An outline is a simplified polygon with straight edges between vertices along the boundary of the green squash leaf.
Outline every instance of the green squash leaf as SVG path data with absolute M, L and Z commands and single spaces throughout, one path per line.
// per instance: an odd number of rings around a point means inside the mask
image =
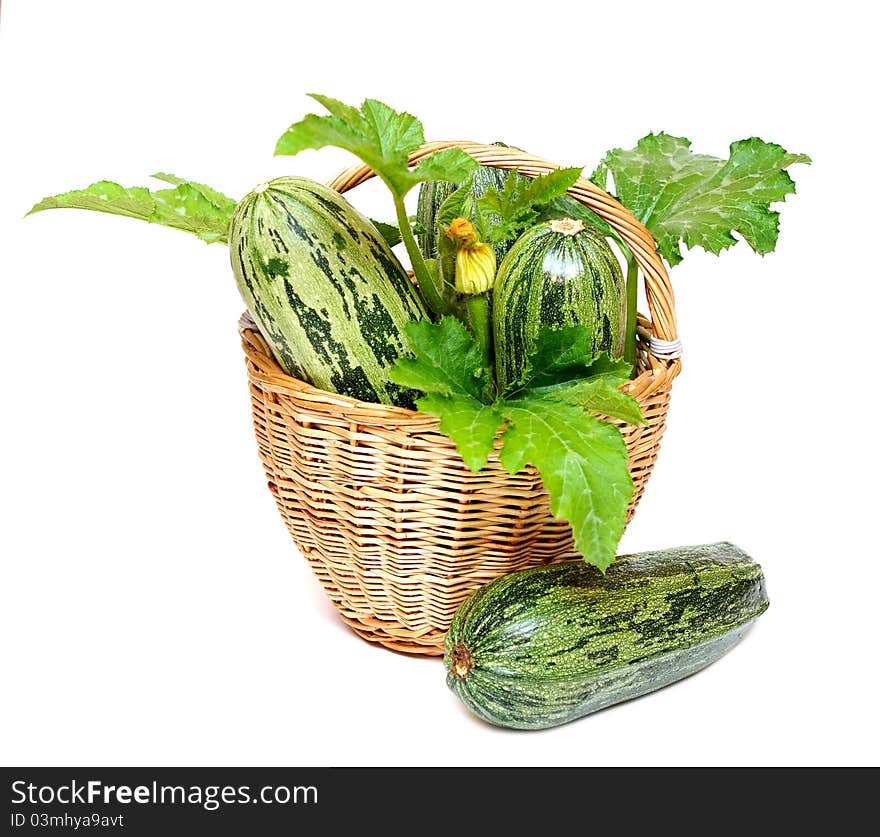
M 517 195 L 517 201 L 521 206 L 531 208 L 537 205 L 545 204 L 552 200 L 565 194 L 570 187 L 577 181 L 583 169 L 571 167 L 557 169 L 539 177 L 527 179 L 527 184 L 521 195 Z
M 422 123 L 412 114 L 396 111 L 378 100 L 366 99 L 359 110 L 329 97 L 318 94 L 308 94 L 329 111 L 330 115 L 320 116 L 313 114 L 290 126 L 277 142 L 275 152 L 279 155 L 294 155 L 305 149 L 317 149 L 330 146 L 346 149 L 361 159 L 386 183 L 394 194 L 401 197 L 419 182 L 430 180 L 448 180 L 457 184 L 477 167 L 477 162 L 458 147 L 440 151 L 423 160 L 411 171 L 408 166 L 408 156 L 425 142 Z
M 473 171 L 462 183 L 459 187 L 449 194 L 441 204 L 437 213 L 437 224 L 444 226 L 449 226 L 455 218 L 463 217 L 474 220 L 475 214 L 475 202 L 473 192 L 474 175 Z
M 715 255 L 738 242 L 732 232 L 738 232 L 758 254 L 774 251 L 778 239 L 779 214 L 769 208 L 771 203 L 784 201 L 787 195 L 795 192 L 795 184 L 786 169 L 795 163 L 811 163 L 809 156 L 789 153 L 780 146 L 755 137 L 731 143 L 728 160 L 692 153 L 689 140 L 661 133 L 645 136 L 630 150 L 614 149 L 606 154 L 590 179 L 602 188 L 607 190 L 609 174 L 613 176 L 616 196 L 648 229 L 656 240 L 658 252 L 673 266 L 682 261 L 681 244 L 688 248 L 698 246 Z
M 621 358 L 612 358 L 605 353 L 592 354 L 592 333 L 584 326 L 577 325 L 552 329 L 544 328 L 539 331 L 527 360 L 523 377 L 508 388 L 508 396 L 526 388 L 542 388 L 569 381 L 604 374 L 614 374 L 621 384 L 628 379 L 632 369 L 631 365 Z
M 483 221 L 486 231 L 486 240 L 495 245 L 516 238 L 523 230 L 536 222 L 542 209 L 551 201 L 561 196 L 580 176 L 581 170 L 576 168 L 556 169 L 546 175 L 533 178 L 508 176 L 502 191 L 490 186 L 484 196 L 477 201 L 477 213 L 483 217 L 494 216 L 491 222 Z
M 528 463 L 537 468 L 549 493 L 551 513 L 571 523 L 576 547 L 586 560 L 604 571 L 614 560 L 618 543 L 625 528 L 626 510 L 634 489 L 629 470 L 626 446 L 620 432 L 615 426 L 588 415 L 579 407 L 569 403 L 527 397 L 505 405 L 504 414 L 510 423 L 503 435 L 503 447 L 499 456 L 508 473 L 515 474 Z
M 503 416 L 496 405 L 487 405 L 470 396 L 454 395 L 428 394 L 416 402 L 419 410 L 437 416 L 440 420 L 439 429 L 451 438 L 467 467 L 473 472 L 477 472 L 485 466 L 494 447 L 496 434 L 504 422 Z
M 371 221 L 385 241 L 392 247 L 400 243 L 402 239 L 399 227 L 395 225 L 370 219 Z
M 421 182 L 432 180 L 445 180 L 455 183 L 459 183 L 469 175 L 478 165 L 475 160 L 459 148 L 448 148 L 436 152 L 421 161 L 408 173 L 407 188 L 411 188 Z
M 237 204 L 237 201 L 210 187 L 200 183 L 189 181 L 172 174 L 164 172 L 158 172 L 150 175 L 155 179 L 195 192 L 207 201 L 231 216 Z
M 621 391 L 619 386 L 628 379 L 617 374 L 604 374 L 534 389 L 528 391 L 529 397 L 536 396 L 547 400 L 560 401 L 577 405 L 591 413 L 596 413 L 621 420 L 636 426 L 646 424 L 638 402 L 630 395 Z
M 461 321 L 453 316 L 445 316 L 436 324 L 426 320 L 410 322 L 406 327 L 414 357 L 401 357 L 390 371 L 389 376 L 391 380 L 401 386 L 436 394 L 466 396 L 480 400 L 489 381 L 489 371 L 483 366 L 481 349 Z
M 539 470 L 550 495 L 552 513 L 571 522 L 577 547 L 588 561 L 603 569 L 614 559 L 633 490 L 626 447 L 618 427 L 589 413 L 616 418 L 635 424 L 643 422 L 638 403 L 618 388 L 629 378 L 629 364 L 605 355 L 591 356 L 589 331 L 582 326 L 554 330 L 544 329 L 538 336 L 530 367 L 538 371 L 516 389 L 487 404 L 489 373 L 482 367 L 480 346 L 467 329 L 455 317 L 446 317 L 436 324 L 424 321 L 409 324 L 408 331 L 414 356 L 400 359 L 389 375 L 395 383 L 427 393 L 416 402 L 419 410 L 439 417 L 441 431 L 453 440 L 467 467 L 476 472 L 485 466 L 497 443 L 497 433 L 502 429 L 501 463 L 512 475 L 530 463 Z
M 190 232 L 209 243 L 227 242 L 229 225 L 237 201 L 203 184 L 187 181 L 170 174 L 161 173 L 154 175 L 157 179 L 174 184 L 174 188 L 155 191 L 140 187 L 127 188 L 110 181 L 100 181 L 80 190 L 76 190 L 45 198 L 34 206 L 28 214 L 50 209 L 63 208 L 85 209 L 130 217 Z

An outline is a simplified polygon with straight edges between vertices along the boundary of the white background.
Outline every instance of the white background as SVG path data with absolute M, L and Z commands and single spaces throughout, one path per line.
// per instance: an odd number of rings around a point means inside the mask
M 876 328 L 876 46 L 861 4 L 692 3 L 511 5 L 391 3 L 166 2 L 5 0 L 0 27 L 0 274 L 2 278 L 2 578 L 0 582 L 0 761 L 7 764 L 574 765 L 877 764 L 878 622 Z M 814 165 L 792 168 L 799 192 L 783 206 L 779 250 L 763 259 L 741 244 L 719 257 L 693 251 L 672 273 L 685 352 L 659 462 L 620 552 L 730 539 L 764 565 L 772 606 L 743 644 L 706 671 L 659 693 L 547 732 L 513 734 L 477 722 L 445 687 L 442 662 L 398 655 L 361 641 L 338 620 L 279 518 L 257 459 L 236 322 L 242 308 L 223 246 L 127 219 L 69 210 L 21 217 L 39 198 L 105 178 L 142 186 L 151 172 L 164 169 L 240 196 L 257 182 L 287 172 L 326 180 L 351 159 L 335 149 L 273 159 L 276 136 L 316 106 L 304 96 L 314 90 L 354 103 L 369 95 L 419 114 L 430 138 L 504 139 L 562 164 L 592 167 L 604 151 L 658 130 L 691 137 L 696 151 L 724 156 L 730 141 L 754 134 L 812 156 Z M 360 207 L 390 220 L 391 205 L 381 190 L 366 188 L 351 196 Z

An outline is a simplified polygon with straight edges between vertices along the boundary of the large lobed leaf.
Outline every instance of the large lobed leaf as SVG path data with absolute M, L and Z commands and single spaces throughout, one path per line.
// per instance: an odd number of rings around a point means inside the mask
M 396 111 L 378 100 L 366 99 L 359 110 L 332 98 L 318 94 L 308 94 L 329 111 L 329 115 L 310 114 L 287 129 L 277 142 L 275 152 L 279 155 L 294 155 L 305 149 L 318 149 L 328 146 L 340 147 L 351 152 L 372 168 L 396 195 L 403 196 L 418 183 L 429 180 L 447 180 L 458 183 L 477 167 L 476 161 L 459 148 L 444 149 L 419 162 L 412 170 L 408 168 L 408 156 L 425 142 L 422 123 L 412 114 Z
M 32 208 L 28 214 L 49 209 L 62 208 L 85 209 L 130 217 L 190 232 L 209 243 L 227 242 L 229 225 L 237 201 L 205 185 L 185 180 L 167 173 L 156 173 L 155 178 L 174 185 L 173 188 L 154 191 L 141 187 L 126 188 L 112 181 L 99 181 L 83 189 L 71 191 L 43 199 Z
M 613 176 L 616 196 L 653 234 L 659 253 L 673 266 L 682 260 L 681 243 L 690 248 L 697 246 L 716 254 L 736 243 L 736 231 L 760 254 L 771 252 L 777 244 L 779 215 L 769 207 L 795 191 L 795 184 L 786 169 L 793 164 L 811 162 L 806 155 L 789 153 L 780 146 L 754 137 L 732 143 L 728 160 L 691 152 L 689 139 L 661 133 L 643 137 L 632 150 L 615 149 L 607 153 L 592 176 L 592 181 L 607 190 L 609 174 Z
M 589 332 L 581 326 L 540 332 L 531 362 L 532 373 L 515 390 L 487 404 L 487 371 L 483 368 L 479 346 L 462 324 L 451 316 L 435 324 L 427 322 L 411 323 L 408 329 L 414 357 L 400 359 L 390 375 L 400 385 L 423 390 L 427 394 L 416 402 L 419 410 L 439 417 L 441 431 L 450 436 L 467 467 L 475 472 L 485 466 L 502 428 L 500 461 L 512 475 L 529 463 L 538 469 L 550 495 L 552 513 L 571 522 L 577 547 L 588 561 L 603 569 L 612 562 L 625 525 L 626 510 L 633 491 L 625 443 L 617 427 L 590 414 L 596 413 L 636 424 L 643 421 L 637 402 L 618 388 L 629 378 L 630 365 L 606 356 L 591 357 Z

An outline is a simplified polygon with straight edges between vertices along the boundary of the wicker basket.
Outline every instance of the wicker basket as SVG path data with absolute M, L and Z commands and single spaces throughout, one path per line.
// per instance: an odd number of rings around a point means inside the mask
M 459 603 L 472 589 L 504 573 L 573 556 L 570 526 L 550 516 L 547 495 L 535 470 L 529 467 L 511 478 L 493 455 L 487 467 L 475 475 L 467 470 L 449 438 L 439 432 L 436 419 L 401 408 L 362 402 L 323 391 L 283 373 L 252 320 L 244 316 L 239 327 L 246 359 L 256 435 L 270 490 L 295 543 L 344 619 L 360 636 L 396 650 L 425 655 L 442 655 L 445 632 Z M 635 493 L 628 512 L 631 517 L 653 467 L 666 420 L 672 382 L 680 369 L 680 361 L 656 349 L 676 337 L 672 289 L 649 233 L 618 202 L 582 178 L 569 193 L 610 223 L 628 244 L 641 268 L 650 317 L 639 317 L 638 375 L 626 388 L 639 402 L 648 424 L 637 428 L 620 424 L 628 446 Z M 557 167 L 515 149 L 461 142 L 429 143 L 412 156 L 412 163 L 441 148 L 458 145 L 482 163 L 537 176 Z M 342 193 L 374 176 L 368 166 L 346 170 L 328 185 Z

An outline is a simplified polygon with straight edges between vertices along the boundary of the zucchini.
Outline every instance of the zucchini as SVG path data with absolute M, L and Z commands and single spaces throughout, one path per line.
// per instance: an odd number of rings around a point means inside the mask
M 620 265 L 604 235 L 580 221 L 566 218 L 536 224 L 521 235 L 499 266 L 493 293 L 493 322 L 496 374 L 500 391 L 520 380 L 525 372 L 525 365 L 541 326 L 557 328 L 565 326 L 581 325 L 591 329 L 593 354 L 604 352 L 615 357 L 621 356 L 624 348 L 626 299 L 625 284 Z
M 447 634 L 444 659 L 448 685 L 474 714 L 494 725 L 521 729 L 541 729 L 559 725 L 620 702 L 635 698 L 682 679 L 712 663 L 734 646 L 769 604 L 761 567 L 734 545 L 726 542 L 620 556 L 604 574 L 579 558 L 507 574 L 478 589 L 459 605 Z
M 231 222 L 229 244 L 233 272 L 246 305 L 284 372 L 320 388 L 362 400 L 414 408 L 413 392 L 390 382 L 387 372 L 410 347 L 404 328 L 408 322 L 428 317 L 421 298 L 384 238 L 370 221 L 333 190 L 303 177 L 280 177 L 256 187 L 238 203 Z

